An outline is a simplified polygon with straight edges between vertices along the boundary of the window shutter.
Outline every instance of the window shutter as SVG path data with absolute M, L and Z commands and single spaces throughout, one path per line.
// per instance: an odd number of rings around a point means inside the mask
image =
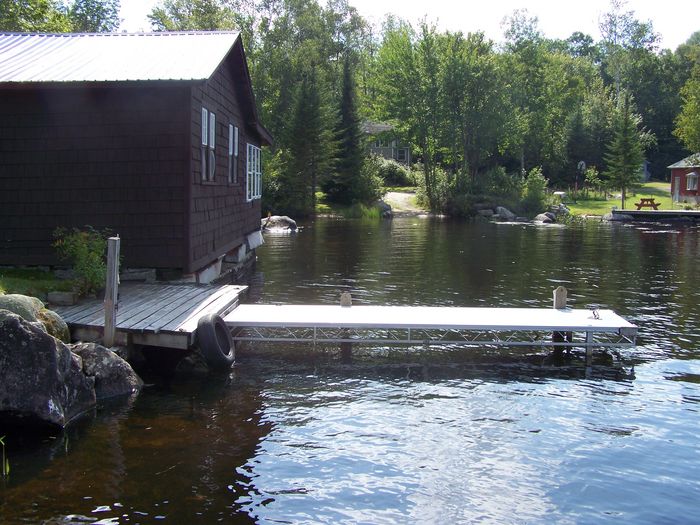
M 202 108 L 201 119 L 201 142 L 203 146 L 208 146 L 208 112 L 206 108 Z
M 212 111 L 209 116 L 209 147 L 213 149 L 215 148 L 215 133 L 216 129 L 215 124 L 216 120 L 216 116 Z

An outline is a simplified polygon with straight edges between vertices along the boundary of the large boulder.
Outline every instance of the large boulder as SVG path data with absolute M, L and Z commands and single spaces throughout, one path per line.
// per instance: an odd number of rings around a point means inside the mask
M 551 217 L 544 213 L 540 214 L 538 214 L 534 219 L 535 222 L 542 223 L 544 224 L 553 223 L 554 221 Z
M 375 202 L 374 206 L 378 208 L 381 218 L 392 218 L 393 214 L 392 207 L 387 203 L 380 199 Z
M 6 310 L 0 310 L 0 423 L 5 423 L 63 427 L 74 418 L 94 406 L 96 401 L 93 378 L 86 376 L 82 369 L 82 360 L 64 344 L 21 316 Z
M 40 310 L 44 308 L 43 302 L 37 298 L 18 294 L 9 294 L 5 295 L 0 295 L 0 308 L 14 313 L 20 316 L 27 321 L 34 322 L 38 321 L 38 314 Z
M 512 212 L 506 208 L 501 206 L 497 206 L 495 212 L 496 210 L 496 215 L 500 218 L 504 220 L 511 221 L 516 219 L 516 215 Z
M 72 346 L 72 351 L 82 359 L 83 365 L 83 372 L 89 377 L 94 378 L 95 395 L 97 400 L 118 396 L 134 394 L 140 390 L 143 385 L 141 380 L 128 363 L 114 352 L 102 346 L 92 343 L 79 343 Z
M 297 229 L 297 225 L 294 220 L 287 216 L 278 216 L 274 215 L 261 219 L 261 230 L 291 230 L 293 231 Z
M 34 297 L 17 294 L 10 294 L 6 295 L 0 295 L 0 308 L 14 313 L 20 316 L 27 321 L 34 323 L 40 323 L 44 328 L 47 333 L 66 343 L 70 343 L 70 333 L 67 325 L 60 316 L 51 310 L 46 309 L 42 301 Z

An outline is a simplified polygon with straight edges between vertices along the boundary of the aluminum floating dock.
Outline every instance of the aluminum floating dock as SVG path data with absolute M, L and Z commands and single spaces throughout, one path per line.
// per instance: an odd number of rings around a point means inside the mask
M 643 222 L 676 221 L 700 221 L 700 211 L 696 210 L 619 210 L 612 210 L 613 216 L 627 220 Z
M 637 327 L 610 310 L 575 309 L 450 307 L 295 305 L 240 305 L 224 316 L 225 323 L 232 329 L 234 341 L 396 344 L 444 344 L 514 346 L 603 347 L 630 347 L 636 344 Z M 552 333 L 560 333 L 560 337 L 552 337 Z

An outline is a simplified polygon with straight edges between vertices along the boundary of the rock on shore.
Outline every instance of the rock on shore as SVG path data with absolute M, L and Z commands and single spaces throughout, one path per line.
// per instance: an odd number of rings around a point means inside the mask
M 0 310 L 0 423 L 10 420 L 19 425 L 64 427 L 70 420 L 94 406 L 96 402 L 94 380 L 83 373 L 83 363 L 79 356 L 73 354 L 65 344 L 47 333 L 34 323 L 6 310 Z
M 67 324 L 54 312 L 45 308 L 39 299 L 18 295 L 0 295 L 0 436 L 21 427 L 63 428 L 74 418 L 94 407 L 98 399 L 132 394 L 140 390 L 142 383 L 129 364 L 111 350 L 93 343 L 70 345 L 59 339 L 70 340 Z

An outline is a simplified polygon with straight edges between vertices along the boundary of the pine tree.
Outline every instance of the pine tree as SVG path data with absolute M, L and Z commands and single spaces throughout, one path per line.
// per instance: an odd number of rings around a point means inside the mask
M 646 133 L 639 129 L 641 118 L 632 111 L 632 103 L 629 95 L 624 95 L 624 101 L 619 105 L 614 125 L 613 139 L 609 144 L 604 159 L 607 165 L 604 175 L 610 182 L 613 187 L 620 189 L 621 193 L 621 206 L 624 210 L 627 191 L 632 188 L 639 182 L 644 155 L 643 139 Z
M 342 94 L 340 108 L 340 116 L 338 130 L 338 155 L 335 173 L 324 186 L 329 201 L 345 204 L 351 204 L 363 200 L 363 192 L 361 177 L 364 158 L 362 146 L 362 136 L 356 98 L 354 76 L 350 57 L 346 56 L 344 61 L 343 74 Z
M 313 67 L 303 78 L 297 88 L 293 103 L 291 120 L 285 140 L 286 146 L 280 184 L 285 188 L 284 197 L 278 204 L 279 208 L 286 213 L 301 215 L 307 215 L 314 212 L 316 203 L 316 192 L 321 181 L 331 168 L 335 149 L 332 134 L 333 125 L 329 121 L 327 107 L 322 86 Z

